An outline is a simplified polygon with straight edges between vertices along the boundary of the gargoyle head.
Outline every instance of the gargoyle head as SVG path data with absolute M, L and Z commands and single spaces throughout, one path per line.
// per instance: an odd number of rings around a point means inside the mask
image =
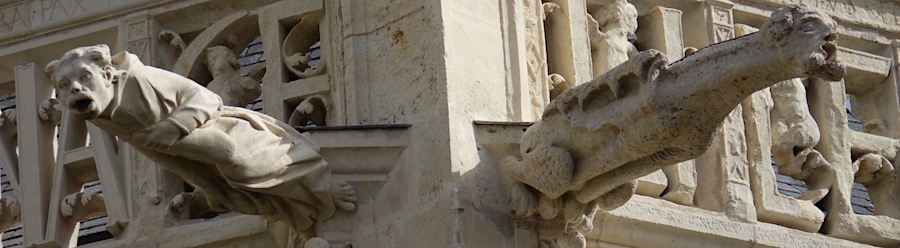
M 806 76 L 820 78 L 836 82 L 844 77 L 844 65 L 836 60 L 837 45 L 836 22 L 827 15 L 804 5 L 793 5 L 781 9 L 773 13 L 771 17 L 765 22 L 760 31 L 770 46 L 775 47 L 783 57 L 792 59 L 796 64 L 796 69 Z
M 70 109 L 75 117 L 79 119 L 93 119 L 100 115 L 112 102 L 115 96 L 115 90 L 112 86 L 114 69 L 112 65 L 110 52 L 107 45 L 102 44 L 98 45 L 75 48 L 65 53 L 61 59 L 50 62 L 45 69 L 51 80 L 61 102 L 66 108 Z

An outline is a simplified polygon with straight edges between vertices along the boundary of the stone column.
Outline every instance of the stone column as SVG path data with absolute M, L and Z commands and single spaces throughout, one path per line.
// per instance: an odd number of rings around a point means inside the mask
M 684 43 L 682 36 L 682 11 L 675 9 L 658 6 L 653 8 L 647 13 L 639 18 L 639 27 L 637 32 L 638 42 L 646 49 L 655 49 L 664 53 L 670 61 L 679 61 L 683 56 Z M 638 191 L 640 191 L 642 186 L 654 182 L 662 183 L 662 187 L 666 190 L 662 198 L 684 205 L 693 205 L 694 195 L 696 188 L 696 173 L 693 159 L 670 166 L 663 167 L 664 176 L 663 180 L 648 180 L 660 176 L 659 172 L 640 178 Z
M 24 165 L 19 168 L 20 192 L 16 192 L 20 200 L 22 208 L 22 222 L 29 224 L 23 226 L 24 245 L 29 247 L 48 243 L 45 235 L 48 225 L 48 210 L 52 207 L 50 197 L 55 166 L 56 148 L 56 136 L 55 125 L 41 120 L 38 116 L 36 111 L 43 100 L 52 97 L 53 88 L 42 67 L 33 63 L 15 68 L 16 99 L 17 109 L 28 110 L 17 113 L 18 129 L 18 136 L 27 138 L 18 139 L 19 157 L 19 165 Z M 14 173 L 14 170 L 6 173 Z
M 727 216 L 744 221 L 751 222 L 756 221 L 757 215 L 753 205 L 753 201 L 750 183 L 747 155 L 747 146 L 744 132 L 743 113 L 742 107 L 738 106 L 725 120 L 713 143 L 707 152 L 696 160 L 698 184 L 696 199 L 697 206 L 710 210 L 724 212 Z M 704 3 L 704 16 L 706 21 L 707 35 L 710 44 L 725 41 L 734 37 L 734 30 L 732 14 L 732 8 L 734 4 L 728 1 L 711 0 Z
M 549 13 L 545 25 L 547 41 L 547 58 L 550 74 L 559 74 L 567 81 L 569 86 L 573 87 L 592 79 L 590 49 L 588 35 L 583 31 L 588 29 L 587 11 L 585 1 L 575 0 L 554 0 L 545 2 L 558 4 L 559 9 Z M 561 88 L 551 92 L 551 99 L 565 89 Z

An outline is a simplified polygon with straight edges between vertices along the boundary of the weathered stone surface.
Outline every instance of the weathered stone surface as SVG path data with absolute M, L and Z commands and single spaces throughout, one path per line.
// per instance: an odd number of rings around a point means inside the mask
M 900 6 L 889 1 L 867 0 L 750 0 L 747 2 L 761 3 L 769 5 L 780 6 L 791 4 L 803 4 L 818 9 L 831 16 L 836 20 L 892 32 L 896 32 L 900 31 Z
M 531 126 L 522 137 L 521 158 L 511 157 L 505 160 L 505 170 L 522 183 L 511 187 L 511 207 L 515 217 L 529 217 L 539 211 L 543 218 L 563 218 L 570 224 L 566 232 L 585 232 L 591 230 L 590 220 L 597 208 L 613 209 L 625 203 L 635 191 L 635 179 L 667 165 L 697 157 L 705 151 L 719 125 L 739 103 L 752 93 L 780 81 L 802 76 L 821 77 L 836 81 L 843 78 L 844 66 L 835 60 L 836 45 L 835 22 L 808 7 L 791 6 L 774 13 L 759 32 L 703 49 L 669 66 L 664 56 L 654 50 L 643 52 L 596 79 L 566 92 L 553 100 L 540 121 Z M 719 104 L 711 106 L 705 103 L 711 99 Z M 543 206 L 549 206 L 558 210 L 547 210 Z M 531 189 L 541 192 L 532 195 Z
M 310 235 L 313 222 L 333 216 L 336 207 L 348 211 L 355 209 L 356 193 L 350 185 L 342 181 L 331 179 L 331 172 L 318 153 L 319 148 L 307 135 L 298 133 L 291 127 L 258 113 L 223 105 L 221 98 L 190 80 L 173 73 L 144 65 L 132 54 L 126 52 L 111 56 L 106 45 L 73 49 L 46 67 L 63 106 L 77 118 L 86 120 L 127 142 L 164 168 L 180 176 L 199 190 L 190 194 L 196 196 L 177 198 L 175 209 L 193 199 L 208 204 L 210 211 L 234 211 L 247 214 L 262 215 L 291 224 L 292 229 Z
M 0 70 L 0 96 L 15 92 L 17 99 L 0 101 L 0 164 L 7 180 L 0 204 L 0 226 L 14 226 L 3 237 L 4 246 L 70 247 L 87 242 L 89 247 L 583 247 L 755 246 L 782 247 L 835 247 L 897 246 L 898 232 L 895 159 L 900 148 L 900 103 L 897 96 L 897 5 L 882 0 L 683 0 L 665 1 L 579 0 L 427 1 L 399 0 L 338 1 L 260 0 L 118 1 L 114 0 L 0 0 Z M 78 120 L 53 99 L 49 80 L 41 68 L 70 49 L 106 42 L 112 52 L 129 51 L 144 64 L 173 71 L 219 94 L 226 106 L 244 104 L 313 137 L 333 179 L 347 182 L 357 192 L 356 211 L 338 211 L 325 221 L 317 219 L 305 235 L 291 231 L 290 224 L 256 215 L 215 211 L 208 202 L 207 190 L 190 186 L 201 176 L 186 181 L 162 168 L 131 145 L 88 122 Z M 572 170 L 586 181 L 554 200 L 503 172 L 511 154 L 521 156 L 527 129 L 553 129 L 547 123 L 566 119 L 544 116 L 545 109 L 557 111 L 567 88 L 609 86 L 616 110 L 595 118 L 588 114 L 572 120 L 619 121 L 620 134 L 680 133 L 685 130 L 652 128 L 667 117 L 683 117 L 677 127 L 703 126 L 712 144 L 699 159 L 651 164 L 645 171 L 582 166 Z M 782 49 L 804 54 L 777 54 L 777 46 L 744 46 L 742 40 L 771 34 L 759 34 L 707 48 L 703 48 L 762 28 L 767 16 L 785 4 L 805 2 L 837 18 L 837 26 L 828 26 L 840 36 L 842 47 L 812 43 Z M 635 75 L 660 80 L 676 70 L 699 72 L 667 84 L 630 83 L 626 80 L 591 81 L 620 63 L 651 48 L 668 58 L 644 57 L 648 64 L 630 63 Z M 844 83 L 809 81 L 802 62 L 772 62 L 774 57 L 828 58 L 832 53 L 846 65 Z M 591 199 L 588 189 L 632 185 L 636 177 L 638 195 L 612 211 L 595 211 L 577 198 Z M 626 156 L 599 151 L 594 158 L 633 161 L 681 139 L 617 138 Z M 742 57 L 740 65 L 767 64 L 787 72 L 735 69 L 733 59 Z M 586 92 L 564 111 L 575 112 L 599 99 Z M 646 108 L 625 108 L 649 91 L 659 100 Z M 528 209 L 521 203 L 536 204 L 530 218 L 515 218 L 508 210 Z M 757 85 L 751 88 L 704 88 L 703 83 L 718 80 L 730 85 Z M 628 122 L 646 117 L 639 112 L 669 113 L 658 121 Z M 605 56 L 592 43 L 600 32 L 616 39 L 604 39 Z M 535 194 L 534 202 L 509 202 L 510 195 Z M 629 199 L 630 190 L 620 195 L 601 194 L 601 199 Z M 240 84 L 261 86 L 261 94 L 241 90 Z M 568 137 L 602 143 L 586 132 Z M 707 89 L 700 101 L 688 101 L 697 89 Z M 846 132 L 846 107 L 851 126 L 860 132 Z M 773 143 L 779 167 L 772 167 Z M 592 27 L 591 19 L 612 21 Z M 255 143 L 263 136 L 243 135 Z M 776 81 L 778 86 L 752 92 Z M 105 213 L 80 224 L 76 221 Z M 592 68 L 606 62 L 607 69 Z

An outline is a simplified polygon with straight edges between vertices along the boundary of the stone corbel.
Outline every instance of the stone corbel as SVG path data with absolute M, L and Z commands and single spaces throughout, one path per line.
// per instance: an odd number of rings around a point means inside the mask
M 100 216 L 106 215 L 105 201 L 103 196 L 92 192 L 78 192 L 66 196 L 59 206 L 60 210 L 60 214 L 64 217 L 71 218 L 71 222 L 79 222 Z

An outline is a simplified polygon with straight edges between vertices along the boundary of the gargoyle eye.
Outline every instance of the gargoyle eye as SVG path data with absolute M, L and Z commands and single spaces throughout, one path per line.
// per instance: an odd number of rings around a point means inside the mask
M 70 82 L 68 80 L 64 80 L 60 82 L 59 83 L 59 87 L 63 89 L 68 88 L 70 86 Z
M 810 32 L 816 29 L 817 25 L 818 24 L 814 21 L 808 21 L 810 22 L 805 22 L 801 27 L 801 31 L 806 32 Z
M 80 80 L 83 81 L 87 81 L 91 79 L 92 78 L 92 74 L 89 72 L 83 72 L 80 77 Z

